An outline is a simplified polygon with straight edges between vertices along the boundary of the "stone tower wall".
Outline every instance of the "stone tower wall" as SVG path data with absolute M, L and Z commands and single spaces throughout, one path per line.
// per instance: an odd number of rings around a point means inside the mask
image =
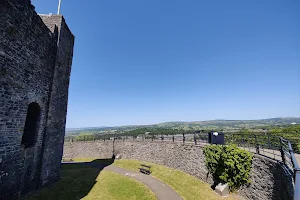
M 62 149 L 66 115 L 69 78 L 73 49 L 74 37 L 67 27 L 62 16 L 49 16 L 48 21 L 52 21 L 53 27 L 46 26 L 40 16 L 38 16 L 29 0 L 1 0 L 0 3 L 0 195 L 0 199 L 12 199 L 29 190 L 36 188 L 42 184 L 53 182 L 59 178 L 59 172 L 60 160 Z M 40 114 L 36 138 L 33 146 L 26 148 L 22 143 L 22 139 L 27 113 L 28 105 L 33 102 L 38 103 L 40 108 Z
M 45 24 L 48 26 L 50 30 L 55 31 L 55 24 L 58 29 L 58 43 L 53 80 L 51 91 L 51 96 L 50 98 L 46 132 L 43 147 L 44 147 L 43 152 L 44 152 L 41 179 L 41 183 L 42 185 L 53 182 L 59 178 L 60 167 L 60 163 L 62 158 L 66 119 L 68 98 L 68 92 L 73 53 L 74 40 L 74 36 L 70 31 L 63 17 L 60 15 L 49 16 L 43 15 L 41 17 Z

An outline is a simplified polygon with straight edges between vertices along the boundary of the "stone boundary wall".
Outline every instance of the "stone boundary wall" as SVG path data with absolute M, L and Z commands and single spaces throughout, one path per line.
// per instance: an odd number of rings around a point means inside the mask
M 203 153 L 203 146 L 191 144 L 160 142 L 131 142 L 115 141 L 115 153 L 125 159 L 135 159 L 164 165 L 173 168 L 178 169 L 198 178 L 211 184 L 213 183 L 212 178 L 208 174 L 205 164 L 205 157 Z M 288 200 L 292 199 L 293 189 L 292 181 L 291 177 L 286 177 L 282 168 L 281 163 L 261 156 L 255 156 L 252 165 L 251 178 L 252 182 L 250 186 L 242 188 L 238 191 L 239 195 L 249 199 L 265 200 L 270 199 L 284 199 Z M 97 141 L 95 142 L 66 142 L 64 146 L 64 153 L 63 158 L 87 157 L 104 158 L 108 158 L 112 156 L 113 148 L 113 141 Z

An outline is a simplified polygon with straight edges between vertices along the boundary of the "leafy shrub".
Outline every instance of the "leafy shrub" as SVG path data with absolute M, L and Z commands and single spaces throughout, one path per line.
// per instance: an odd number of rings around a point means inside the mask
M 250 152 L 243 150 L 239 148 L 234 145 L 225 146 L 219 145 L 209 145 L 204 148 L 204 154 L 206 158 L 205 163 L 208 170 L 210 174 L 212 174 L 215 183 L 228 183 L 231 191 L 234 191 L 238 189 L 243 185 L 251 183 L 251 180 L 249 179 L 253 156 Z
M 210 146 L 206 146 L 203 151 L 206 159 L 205 160 L 205 164 L 210 174 L 212 175 L 215 182 L 218 182 L 220 177 L 223 170 L 222 167 L 222 165 L 220 165 L 221 155 L 223 150 L 223 146 L 219 145 L 208 145 Z

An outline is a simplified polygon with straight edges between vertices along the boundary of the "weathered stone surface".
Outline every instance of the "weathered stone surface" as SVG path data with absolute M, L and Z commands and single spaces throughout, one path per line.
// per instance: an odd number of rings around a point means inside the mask
M 223 197 L 229 196 L 229 187 L 227 183 L 225 184 L 219 183 L 215 188 L 215 192 L 217 193 Z
M 179 169 L 185 172 L 211 184 L 213 184 L 212 177 L 208 176 L 208 172 L 205 166 L 205 158 L 203 152 L 203 147 L 198 145 L 167 142 L 149 142 L 147 141 L 141 142 L 115 141 L 115 154 L 120 155 L 125 159 L 134 159 L 151 162 L 168 166 L 169 167 Z M 248 199 L 266 200 L 271 199 L 292 199 L 293 190 L 292 179 L 284 174 L 284 170 L 279 162 L 259 156 L 255 156 L 252 164 L 251 177 L 252 184 L 247 187 L 246 186 L 240 189 L 239 194 Z M 97 141 L 95 142 L 67 142 L 64 146 L 64 158 L 86 157 L 107 158 L 112 156 L 113 146 L 113 141 Z
M 0 195 L 0 199 L 14 199 L 20 194 L 44 184 L 52 182 L 59 178 L 60 160 L 61 161 L 66 115 L 69 78 L 73 53 L 74 37 L 68 28 L 61 15 L 43 16 L 43 21 L 35 11 L 29 0 L 1 0 L 0 3 Z M 37 134 L 36 135 L 34 145 L 27 148 L 21 145 L 27 113 L 28 105 L 33 102 L 39 103 L 40 111 Z

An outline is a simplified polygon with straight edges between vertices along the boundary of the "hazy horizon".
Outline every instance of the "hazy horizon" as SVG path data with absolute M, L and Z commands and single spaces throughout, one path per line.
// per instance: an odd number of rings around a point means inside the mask
M 289 117 L 274 117 L 268 118 L 250 119 L 215 119 L 201 120 L 185 121 L 183 120 L 167 121 L 155 123 L 143 124 L 130 124 L 114 125 L 110 126 L 102 125 L 89 126 L 79 127 L 66 127 L 66 129 L 72 129 L 89 128 L 94 128 L 109 127 L 113 127 L 130 126 L 145 126 L 159 124 L 173 122 L 196 122 L 213 121 L 217 120 L 234 121 L 243 121 L 260 120 L 272 119 L 281 118 L 300 118 L 300 116 L 293 117 L 287 116 Z

